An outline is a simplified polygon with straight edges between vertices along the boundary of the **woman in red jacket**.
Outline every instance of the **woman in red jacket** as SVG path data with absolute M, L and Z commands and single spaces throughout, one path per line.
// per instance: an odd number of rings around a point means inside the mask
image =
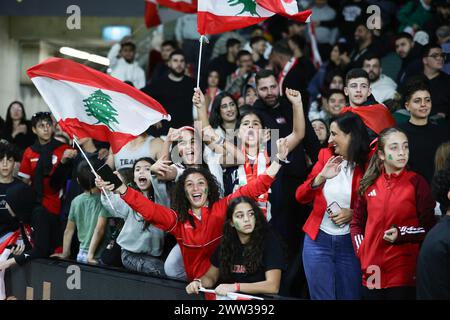
M 319 153 L 318 160 L 307 179 L 296 191 L 296 200 L 304 204 L 313 202 L 313 209 L 303 228 L 305 235 L 303 250 L 303 262 L 311 299 L 317 300 L 352 299 L 361 299 L 361 278 L 360 265 L 352 247 L 349 224 L 352 218 L 352 209 L 357 198 L 358 183 L 363 174 L 369 150 L 369 137 L 363 121 L 355 114 L 347 112 L 335 119 L 330 126 L 329 148 L 323 148 Z
M 371 159 L 370 164 L 360 184 L 359 192 L 360 196 L 355 207 L 353 219 L 351 223 L 351 233 L 354 246 L 361 263 L 363 275 L 363 295 L 365 299 L 387 300 L 396 299 L 415 299 L 416 264 L 419 251 L 419 247 L 427 232 L 434 225 L 434 212 L 435 202 L 432 197 L 430 188 L 424 178 L 406 168 L 409 157 L 408 140 L 405 134 L 397 128 L 389 128 L 381 131 L 378 143 L 378 149 Z
M 172 209 L 156 204 L 138 192 L 123 184 L 115 190 L 132 209 L 139 213 L 151 224 L 174 235 L 180 247 L 187 276 L 189 280 L 202 277 L 210 268 L 210 258 L 219 243 L 223 233 L 223 227 L 228 203 L 231 199 L 241 196 L 246 196 L 256 200 L 261 195 L 268 191 L 275 178 L 281 166 L 278 161 L 273 161 L 271 165 L 267 168 L 266 172 L 225 198 L 220 199 L 219 186 L 209 170 L 201 168 L 189 168 L 185 170 L 175 185 L 172 201 Z M 287 142 L 285 138 L 277 140 L 278 152 L 276 156 L 278 160 L 285 161 L 288 153 Z M 99 178 L 95 181 L 99 187 L 112 191 L 115 187 Z

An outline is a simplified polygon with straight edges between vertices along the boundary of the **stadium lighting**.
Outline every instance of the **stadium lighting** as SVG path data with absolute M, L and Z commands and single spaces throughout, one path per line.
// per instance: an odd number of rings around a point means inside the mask
M 62 54 L 77 58 L 84 60 L 86 60 L 99 64 L 107 66 L 109 66 L 110 62 L 108 58 L 100 56 L 95 54 L 91 54 L 87 52 L 68 47 L 61 47 L 59 51 Z

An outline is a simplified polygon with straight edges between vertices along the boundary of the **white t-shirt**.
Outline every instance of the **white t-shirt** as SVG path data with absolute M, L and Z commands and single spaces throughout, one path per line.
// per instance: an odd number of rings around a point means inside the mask
M 333 202 L 337 202 L 341 208 L 350 208 L 352 188 L 352 182 L 354 170 L 354 166 L 349 165 L 348 161 L 344 160 L 341 166 L 341 170 L 337 176 L 331 179 L 327 179 L 323 188 L 323 193 L 327 203 L 327 207 Z M 345 235 L 350 233 L 350 228 L 348 223 L 341 227 L 335 224 L 329 217 L 328 213 L 324 211 L 324 215 L 319 229 L 330 235 Z

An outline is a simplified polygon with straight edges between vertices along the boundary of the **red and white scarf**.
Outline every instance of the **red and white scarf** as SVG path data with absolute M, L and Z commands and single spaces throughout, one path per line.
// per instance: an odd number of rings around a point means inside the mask
M 239 187 L 246 185 L 250 182 L 257 178 L 261 174 L 265 173 L 270 164 L 269 158 L 266 150 L 260 149 L 254 162 L 252 167 L 249 158 L 244 146 L 243 145 L 242 151 L 245 156 L 245 163 L 239 166 L 237 174 L 238 178 L 238 185 L 236 186 L 234 191 Z M 268 200 L 268 196 L 271 191 L 270 188 L 267 192 L 259 196 L 257 200 L 259 206 L 262 210 L 268 222 L 271 219 L 270 204 Z
M 280 96 L 283 96 L 283 83 L 287 75 L 291 70 L 294 66 L 295 67 L 298 62 L 298 59 L 294 57 L 292 57 L 285 65 L 283 68 L 282 72 L 280 72 L 278 79 L 280 94 Z

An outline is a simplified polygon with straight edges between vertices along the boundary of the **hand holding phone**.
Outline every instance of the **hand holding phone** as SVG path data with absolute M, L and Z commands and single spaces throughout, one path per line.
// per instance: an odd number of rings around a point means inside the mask
M 326 209 L 326 210 L 329 215 L 330 216 L 341 211 L 341 208 L 337 202 L 333 201 Z
M 107 181 L 114 185 L 114 190 L 121 186 L 123 183 L 119 178 L 117 175 L 115 175 L 111 168 L 105 163 L 100 167 L 96 169 L 97 174 L 105 181 Z

